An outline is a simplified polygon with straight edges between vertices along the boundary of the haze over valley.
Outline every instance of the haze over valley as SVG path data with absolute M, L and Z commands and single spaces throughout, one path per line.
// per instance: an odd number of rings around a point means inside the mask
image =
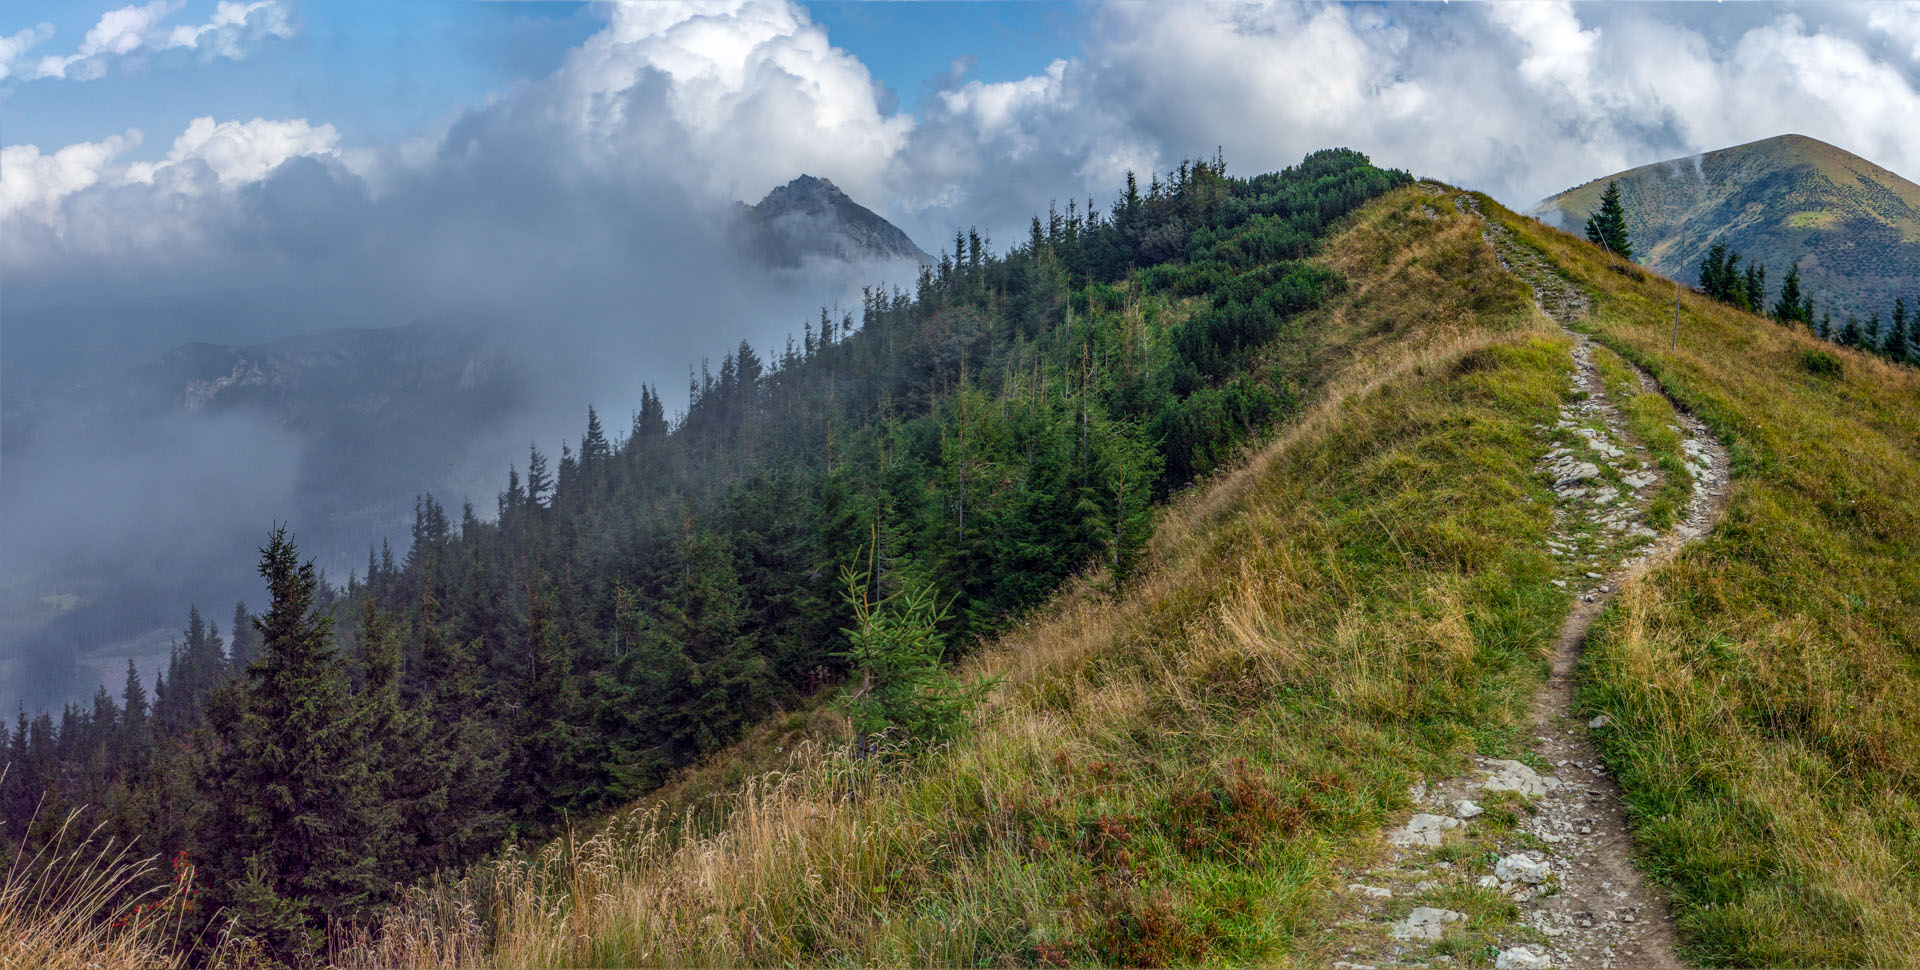
M 680 0 L 347 4 L 278 0 L 15 0 L 0 17 L 0 695 L 0 968 L 224 970 L 630 966 L 1439 966 L 1504 970 L 1905 965 L 1920 939 L 1920 124 L 1920 2 L 1684 4 Z

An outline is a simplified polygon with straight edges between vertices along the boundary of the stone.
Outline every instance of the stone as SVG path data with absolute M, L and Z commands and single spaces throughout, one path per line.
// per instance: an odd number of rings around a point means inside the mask
M 1331 966 L 1335 970 L 1377 970 L 1373 965 L 1362 964 L 1345 961 L 1334 961 Z
M 1610 722 L 1610 717 L 1604 714 L 1595 717 L 1588 722 L 1589 729 L 1598 730 L 1607 726 Z
M 1351 884 L 1346 888 L 1351 892 L 1374 899 L 1392 899 L 1392 893 L 1388 888 L 1372 887 L 1360 884 Z
M 1501 951 L 1496 959 L 1495 970 L 1546 970 L 1552 966 L 1549 956 L 1536 951 L 1529 947 L 1522 946 Z
M 1392 938 L 1402 940 L 1438 940 L 1443 937 L 1448 924 L 1465 919 L 1465 915 L 1456 911 L 1424 906 L 1415 908 L 1405 919 L 1392 925 L 1389 932 Z
M 1522 853 L 1515 853 L 1498 859 L 1495 869 L 1495 875 L 1504 882 L 1516 882 L 1535 885 L 1545 882 L 1552 874 L 1552 868 L 1548 863 L 1534 859 Z
M 1437 846 L 1441 844 L 1447 830 L 1459 827 L 1464 823 L 1455 818 L 1427 813 L 1417 813 L 1404 826 L 1385 835 L 1389 843 L 1401 847 L 1424 846 Z
M 1590 481 L 1600 476 L 1600 470 L 1595 464 L 1588 462 L 1576 462 L 1560 474 L 1553 484 L 1556 488 L 1584 481 Z
M 1455 803 L 1453 815 L 1463 820 L 1474 818 L 1484 813 L 1484 809 L 1472 801 L 1463 799 Z
M 1497 889 L 1501 886 L 1500 881 L 1497 877 L 1490 875 L 1482 876 L 1476 883 L 1480 888 Z
M 1521 762 L 1505 759 L 1489 759 L 1483 771 L 1487 776 L 1480 786 L 1486 791 L 1515 791 L 1528 798 L 1543 796 L 1558 784 L 1556 780 L 1543 777 Z

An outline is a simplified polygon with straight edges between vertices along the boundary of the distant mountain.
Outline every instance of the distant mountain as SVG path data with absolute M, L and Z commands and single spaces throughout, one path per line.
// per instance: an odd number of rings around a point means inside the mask
M 847 261 L 908 260 L 926 265 L 933 259 L 897 227 L 849 197 L 829 180 L 803 174 L 783 186 L 775 188 L 756 205 L 739 207 L 742 246 L 769 265 L 791 267 L 810 257 Z
M 1784 135 L 1744 145 L 1648 165 L 1600 178 L 1542 201 L 1531 214 L 1578 233 L 1610 180 L 1618 180 L 1637 259 L 1660 272 L 1693 284 L 1701 261 L 1715 240 L 1723 240 L 1747 259 L 1764 263 L 1773 289 L 1795 261 L 1818 307 L 1839 315 L 1881 313 L 1884 319 L 1895 296 L 1920 297 L 1920 185 L 1837 147 L 1801 135 Z

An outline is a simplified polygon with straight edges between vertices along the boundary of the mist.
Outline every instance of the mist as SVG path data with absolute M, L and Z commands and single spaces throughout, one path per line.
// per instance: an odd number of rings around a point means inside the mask
M 66 348 L 81 386 L 11 389 L 0 471 L 0 598 L 0 699 L 46 707 L 89 693 L 103 678 L 115 691 L 130 656 L 149 680 L 192 604 L 224 627 L 236 600 L 262 606 L 255 551 L 277 522 L 339 583 L 385 540 L 404 556 L 415 496 L 430 493 L 456 514 L 464 500 L 489 519 L 511 463 L 524 469 L 530 442 L 557 458 L 564 440 L 578 440 L 591 405 L 617 437 L 650 384 L 672 408 L 685 405 L 688 375 L 746 342 L 774 352 L 823 306 L 855 305 L 861 285 L 911 284 L 915 267 L 810 260 L 797 267 L 767 267 L 737 245 L 735 200 L 706 190 L 689 147 L 673 139 L 666 78 L 645 72 L 596 109 L 620 121 L 613 127 L 580 124 L 577 87 L 566 71 L 453 120 L 430 143 L 367 158 L 292 156 L 257 180 L 228 189 L 207 161 L 187 158 L 146 184 L 89 188 L 63 199 L 64 226 L 9 220 L 9 309 L 67 307 L 40 331 L 9 343 Z M 126 370 L 109 349 L 87 350 L 88 307 L 119 320 L 165 301 L 194 305 L 208 334 L 243 349 L 190 348 Z M 289 385 L 352 349 L 347 337 L 316 339 L 336 326 L 405 327 L 387 387 L 355 385 L 328 414 L 309 413 L 317 389 Z M 152 226 L 158 242 L 112 231 L 125 220 Z M 194 371 L 196 355 L 212 357 L 214 372 Z

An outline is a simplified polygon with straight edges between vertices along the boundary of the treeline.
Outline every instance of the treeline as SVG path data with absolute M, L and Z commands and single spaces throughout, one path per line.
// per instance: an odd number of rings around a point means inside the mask
M 1830 310 L 1817 313 L 1812 296 L 1803 289 L 1796 262 L 1783 278 L 1778 296 L 1770 304 L 1766 267 L 1754 259 L 1742 271 L 1740 254 L 1717 240 L 1701 263 L 1697 288 L 1708 296 L 1750 312 L 1763 313 L 1784 324 L 1804 326 L 1819 337 L 1842 345 L 1874 353 L 1896 362 L 1920 365 L 1920 300 L 1910 306 L 1904 297 L 1894 299 L 1885 327 L 1877 310 L 1864 321 L 1851 314 L 1836 324 Z
M 857 313 L 827 311 L 769 356 L 746 344 L 690 378 L 690 406 L 673 422 L 652 387 L 626 429 L 612 432 L 590 407 L 583 436 L 510 471 L 490 521 L 421 496 L 404 560 L 385 546 L 339 589 L 324 582 L 277 528 L 261 553 L 272 601 L 259 617 L 237 607 L 227 637 L 192 610 L 183 641 L 149 696 L 132 668 L 121 695 L 19 721 L 3 738 L 11 763 L 0 791 L 7 836 L 32 849 L 61 812 L 80 805 L 109 834 L 198 864 L 199 920 L 216 913 L 273 959 L 298 964 L 318 951 L 329 925 L 383 902 L 396 884 L 472 861 L 511 839 L 539 838 L 567 815 L 603 810 L 661 785 L 674 770 L 726 745 L 758 718 L 847 679 L 843 566 L 868 563 L 874 591 L 929 590 L 949 604 L 942 633 L 959 645 L 1001 628 L 1076 572 L 1097 566 L 1110 583 L 1125 583 L 1150 533 L 1152 502 L 1209 470 L 1295 405 L 1288 380 L 1260 352 L 1342 283 L 1301 259 L 1335 219 L 1411 178 L 1346 150 L 1325 150 L 1280 173 L 1232 178 L 1220 158 L 1189 162 L 1141 190 L 1132 180 L 1106 211 L 1074 203 L 1033 221 L 1028 240 L 1000 255 L 977 233 L 961 233 L 909 292 L 868 290 Z

